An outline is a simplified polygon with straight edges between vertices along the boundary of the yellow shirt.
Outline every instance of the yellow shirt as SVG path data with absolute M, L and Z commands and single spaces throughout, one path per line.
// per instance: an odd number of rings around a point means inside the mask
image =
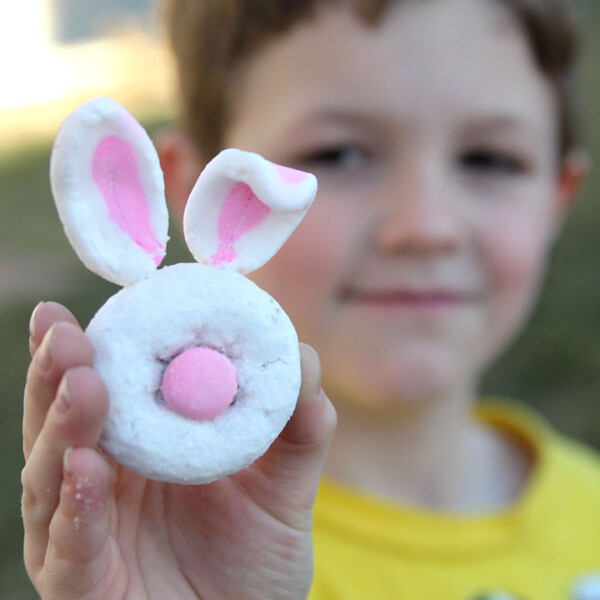
M 527 487 L 517 502 L 507 509 L 489 514 L 468 516 L 428 511 L 394 504 L 326 480 L 322 483 L 315 508 L 314 541 L 316 567 L 310 600 L 484 600 L 600 600 L 600 458 L 591 451 L 558 435 L 542 421 L 523 409 L 501 404 L 487 406 L 479 411 L 480 418 L 531 447 L 536 457 L 535 467 Z

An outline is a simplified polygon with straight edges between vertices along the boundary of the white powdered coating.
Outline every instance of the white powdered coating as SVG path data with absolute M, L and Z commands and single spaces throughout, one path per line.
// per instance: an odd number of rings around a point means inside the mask
M 157 153 L 148 135 L 131 114 L 110 98 L 96 98 L 81 106 L 68 117 L 60 129 L 52 151 L 50 170 L 51 187 L 59 215 L 67 236 L 80 259 L 90 270 L 110 281 L 122 285 L 127 285 L 152 274 L 157 269 L 153 258 L 137 245 L 129 235 L 110 219 L 106 202 L 94 181 L 92 171 L 93 157 L 99 143 L 107 136 L 116 136 L 126 141 L 132 149 L 136 158 L 139 178 L 146 195 L 151 226 L 157 241 L 164 247 L 168 240 L 168 215 L 164 194 L 164 181 Z
M 96 351 L 95 366 L 109 389 L 110 407 L 101 444 L 119 463 L 151 479 L 181 483 L 207 483 L 246 467 L 264 453 L 279 434 L 292 414 L 297 400 L 301 377 L 297 334 L 290 320 L 274 299 L 249 280 L 235 272 L 197 264 L 179 264 L 161 269 L 152 277 L 120 291 L 101 308 L 89 324 L 87 331 Z M 163 373 L 169 361 L 184 350 L 195 346 L 206 346 L 219 350 L 227 356 L 236 369 L 239 387 L 233 404 L 213 421 L 200 422 L 187 419 L 167 409 L 162 402 L 160 387 Z

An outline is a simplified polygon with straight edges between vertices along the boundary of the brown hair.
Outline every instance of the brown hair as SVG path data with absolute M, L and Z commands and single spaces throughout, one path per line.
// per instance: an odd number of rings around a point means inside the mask
M 182 126 L 191 136 L 205 158 L 209 159 L 221 149 L 228 122 L 229 108 L 228 103 L 229 79 L 237 64 L 274 38 L 283 34 L 299 22 L 311 17 L 322 0 L 164 0 L 167 32 L 177 65 Z M 559 151 L 561 158 L 579 142 L 577 132 L 572 77 L 578 33 L 572 0 L 495 0 L 505 3 L 516 17 L 528 40 L 538 66 L 551 83 L 556 93 L 559 109 L 560 143 Z M 390 4 L 401 0 L 325 0 L 330 3 L 349 2 L 360 18 L 368 24 L 377 24 Z

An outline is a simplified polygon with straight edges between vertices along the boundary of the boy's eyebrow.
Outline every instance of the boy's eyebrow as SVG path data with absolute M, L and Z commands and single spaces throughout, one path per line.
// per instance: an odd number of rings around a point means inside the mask
M 386 116 L 377 111 L 370 113 L 363 110 L 359 107 L 347 106 L 331 106 L 325 105 L 316 109 L 312 109 L 306 112 L 300 111 L 289 119 L 289 122 L 294 124 L 298 123 L 327 121 L 343 123 L 354 123 L 375 124 L 386 120 Z M 532 122 L 532 115 L 514 111 L 504 113 L 499 111 L 465 118 L 465 127 L 476 132 L 492 132 L 506 130 L 529 130 L 534 133 L 538 133 L 539 127 L 537 123 Z
M 479 135 L 512 132 L 525 133 L 537 138 L 541 135 L 540 127 L 535 123 L 527 115 L 515 114 L 491 114 L 489 115 L 480 116 L 467 120 L 464 126 L 464 130 L 470 134 Z
M 388 117 L 380 112 L 365 111 L 360 106 L 323 103 L 325 104 L 307 111 L 301 110 L 291 112 L 285 120 L 287 136 L 300 142 L 315 131 L 322 131 L 322 127 L 327 124 L 336 127 L 348 127 L 371 130 L 375 128 L 388 135 L 390 124 Z M 500 107 L 478 114 L 466 113 L 458 117 L 456 133 L 467 138 L 477 139 L 488 136 L 510 135 L 530 143 L 538 143 L 545 138 L 545 127 L 533 114 L 510 107 Z M 396 126 L 411 129 L 410 118 L 403 123 L 398 123 L 398 116 L 395 115 Z
M 312 109 L 305 112 L 301 110 L 296 113 L 291 115 L 287 121 L 288 128 L 297 130 L 301 132 L 309 125 L 319 126 L 324 123 L 330 123 L 334 125 L 377 126 L 377 125 L 385 127 L 385 117 L 377 112 L 372 113 L 368 113 L 358 108 L 326 105 L 317 109 Z

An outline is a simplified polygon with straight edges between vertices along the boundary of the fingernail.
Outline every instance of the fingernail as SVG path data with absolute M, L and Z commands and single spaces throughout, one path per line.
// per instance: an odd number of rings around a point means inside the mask
M 58 412 L 62 414 L 66 413 L 69 409 L 71 405 L 71 401 L 68 389 L 67 379 L 66 375 L 61 382 L 57 395 L 55 402 L 55 408 Z
M 305 389 L 305 400 L 314 402 L 318 401 L 321 391 L 321 369 L 319 357 L 315 350 L 311 347 L 307 347 L 301 359 L 302 373 L 302 384 Z
M 43 372 L 46 372 L 50 370 L 52 361 L 51 354 L 49 350 L 52 336 L 53 332 L 52 328 L 46 335 L 41 347 L 38 350 L 35 355 L 35 363 L 37 368 Z
M 36 319 L 39 308 L 46 302 L 39 302 L 34 309 L 31 316 L 29 323 L 29 328 L 30 336 L 35 342 L 39 341 L 36 331 Z
M 72 472 L 72 471 L 71 467 L 69 463 L 69 455 L 73 448 L 72 447 L 68 447 L 64 452 L 63 457 L 63 472 L 65 477 L 71 476 Z

